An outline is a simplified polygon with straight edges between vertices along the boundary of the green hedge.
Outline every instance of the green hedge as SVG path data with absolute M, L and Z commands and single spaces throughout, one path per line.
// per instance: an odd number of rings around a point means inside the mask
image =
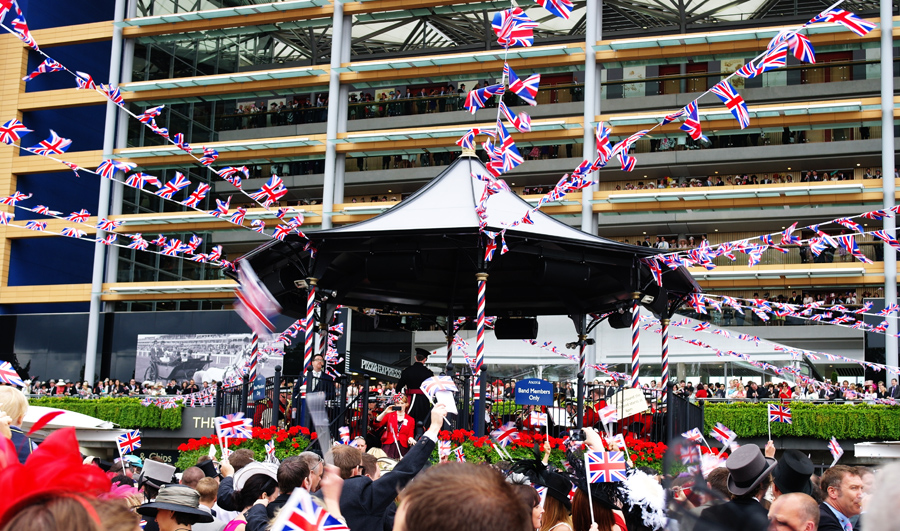
M 839 439 L 900 440 L 900 407 L 877 405 L 851 404 L 814 404 L 802 402 L 791 402 L 789 406 L 792 413 L 792 424 L 772 422 L 772 437 L 810 437 L 827 440 L 833 436 Z M 736 432 L 739 437 L 767 436 L 767 403 L 738 402 L 729 404 L 721 403 L 707 403 L 705 407 L 705 430 L 708 434 L 718 421 Z
M 160 429 L 178 430 L 182 423 L 182 406 L 170 409 L 163 409 L 154 405 L 148 406 L 140 405 L 140 398 L 104 398 L 87 400 L 74 398 L 53 398 L 49 397 L 28 399 L 30 404 L 36 406 L 56 408 L 80 413 L 114 423 L 123 428 Z

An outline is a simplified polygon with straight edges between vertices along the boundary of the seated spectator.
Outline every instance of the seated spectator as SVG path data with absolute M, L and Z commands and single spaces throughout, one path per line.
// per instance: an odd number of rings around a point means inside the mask
M 21 427 L 28 408 L 28 401 L 24 394 L 18 389 L 14 387 L 3 385 L 0 389 L 0 418 L 7 417 L 5 424 L 0 419 L 0 434 L 12 440 L 20 463 L 24 463 L 35 447 L 30 439 L 26 436 Z

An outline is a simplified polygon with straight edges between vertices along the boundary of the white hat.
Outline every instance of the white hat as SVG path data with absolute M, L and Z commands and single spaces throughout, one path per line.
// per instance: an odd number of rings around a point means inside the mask
M 240 491 L 251 477 L 260 474 L 264 474 L 277 481 L 277 465 L 270 463 L 251 462 L 247 465 L 235 473 L 233 487 L 235 491 Z

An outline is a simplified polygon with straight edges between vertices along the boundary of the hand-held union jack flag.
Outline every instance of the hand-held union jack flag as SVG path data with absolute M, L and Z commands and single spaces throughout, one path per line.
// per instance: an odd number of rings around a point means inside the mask
M 349 531 L 348 527 L 326 511 L 314 501 L 307 490 L 302 488 L 296 488 L 293 492 L 284 506 L 279 512 L 273 524 L 269 529 L 273 531 Z
M 618 420 L 618 412 L 615 406 L 607 406 L 600 410 L 600 419 L 602 424 L 607 424 L 619 421 Z
M 733 114 L 743 129 L 749 126 L 749 112 L 743 99 L 734 88 L 727 80 L 723 80 L 709 90 L 718 97 Z
M 137 449 L 141 447 L 141 435 L 139 430 L 131 430 L 117 437 L 117 444 L 121 453 L 132 453 Z
M 626 477 L 626 466 L 625 457 L 623 452 L 611 452 L 601 451 L 599 452 L 585 452 L 585 468 L 588 482 L 591 483 L 625 481 Z
M 710 435 L 714 438 L 721 443 L 726 446 L 735 440 L 737 437 L 736 433 L 729 429 L 728 427 L 721 423 L 717 423 L 711 432 Z
M 420 387 L 425 394 L 431 397 L 434 397 L 435 393 L 439 391 L 456 392 L 458 389 L 452 377 L 448 376 L 433 376 L 423 381 Z
M 542 426 L 547 426 L 547 414 L 536 411 L 532 411 L 530 414 L 530 423 L 533 427 Z
M 248 418 L 244 418 L 244 413 L 239 412 L 215 418 L 215 425 L 217 434 L 219 438 L 228 437 L 228 438 L 245 439 L 251 438 L 251 434 L 252 420 Z
M 12 365 L 12 364 L 6 361 L 0 361 L 0 382 L 19 387 L 24 387 L 24 382 Z
M 464 446 L 460 446 L 452 450 L 452 453 L 455 457 L 458 462 L 466 462 L 464 451 Z
M 792 424 L 792 415 L 789 407 L 776 404 L 768 404 L 768 416 L 769 422 L 780 422 L 790 424 Z
M 704 438 L 699 428 L 694 428 L 689 431 L 682 434 L 684 438 L 694 442 L 701 442 Z
M 835 462 L 843 455 L 844 451 L 840 445 L 835 437 L 832 437 L 828 444 L 828 448 L 833 457 Z

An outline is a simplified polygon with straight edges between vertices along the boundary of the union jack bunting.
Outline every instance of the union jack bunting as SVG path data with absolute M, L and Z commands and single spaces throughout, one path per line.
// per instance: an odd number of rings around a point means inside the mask
M 171 199 L 178 192 L 186 188 L 190 185 L 190 181 L 181 173 L 176 171 L 175 178 L 166 183 L 154 194 L 167 199 Z
M 547 414 L 535 411 L 530 412 L 530 422 L 532 426 L 547 426 Z
M 97 88 L 92 76 L 84 72 L 76 71 L 76 81 L 77 89 L 87 89 L 94 90 Z
M 40 142 L 36 145 L 26 149 L 27 150 L 38 155 L 45 156 L 64 153 L 68 150 L 72 143 L 71 139 L 66 139 L 59 136 L 56 132 L 51 129 L 50 132 L 51 136 L 46 140 Z
M 265 184 L 256 192 L 250 195 L 251 198 L 257 201 L 261 201 L 264 206 L 268 207 L 286 195 L 288 191 L 283 185 L 283 181 L 276 175 L 272 175 L 269 181 Z
M 679 110 L 669 114 L 664 117 L 661 125 L 666 125 L 682 117 L 686 114 L 686 110 L 683 108 Z
M 711 326 L 708 322 L 702 322 L 692 327 L 692 330 L 697 332 L 701 332 L 709 330 Z
M 236 300 L 234 304 L 234 309 L 254 332 L 263 337 L 275 331 L 275 326 L 272 322 L 273 318 L 281 312 L 281 307 L 247 262 L 243 259 L 237 269 L 239 286 L 235 291 Z
M 695 293 L 691 293 L 689 299 L 690 304 L 697 313 L 702 314 L 707 314 L 705 303 L 704 305 L 705 297 L 701 294 Z
M 433 376 L 423 381 L 420 387 L 425 394 L 431 397 L 434 397 L 435 393 L 439 391 L 455 392 L 459 391 L 451 376 Z
M 161 105 L 156 107 L 150 108 L 144 111 L 144 112 L 137 116 L 138 119 L 141 123 L 148 124 L 154 121 L 154 118 L 160 115 L 165 105 Z
M 15 3 L 15 0 L 0 0 L 0 22 L 5 17 L 8 12 L 12 9 Z
M 185 142 L 183 133 L 178 133 L 173 136 L 173 141 L 177 147 L 189 154 L 193 153 L 193 148 L 186 142 Z
M 0 382 L 19 387 L 24 387 L 24 382 L 12 365 L 12 364 L 6 361 L 0 361 Z
M 835 238 L 851 255 L 864 263 L 873 263 L 873 261 L 864 255 L 859 248 L 857 243 L 853 235 L 842 235 Z
M 158 126 L 154 119 L 148 124 L 152 131 L 157 134 L 165 138 L 169 138 L 169 132 L 167 128 L 162 127 Z
M 298 488 L 291 495 L 271 527 L 271 531 L 349 531 L 348 527 L 330 514 L 314 500 L 306 489 Z
M 633 134 L 619 142 L 612 148 L 611 155 L 614 155 L 623 152 L 627 154 L 632 144 L 644 136 L 649 133 L 649 130 L 642 130 Z
M 163 188 L 162 182 L 156 177 L 142 172 L 138 172 L 127 176 L 125 183 L 128 186 L 135 188 L 143 189 L 143 184 L 152 184 L 159 188 Z
M 685 121 L 679 128 L 684 131 L 695 141 L 702 140 L 709 142 L 707 138 L 702 133 L 702 129 L 699 120 L 698 109 L 696 100 L 688 104 L 684 109 L 686 113 Z
M 832 437 L 828 444 L 828 448 L 834 459 L 836 461 L 842 456 L 844 452 L 842 448 L 835 437 Z
M 125 224 L 125 221 L 117 220 L 113 221 L 106 218 L 102 218 L 96 223 L 96 228 L 105 231 L 112 231 Z
M 66 70 L 64 66 L 56 61 L 48 57 L 33 71 L 28 75 L 23 78 L 23 81 L 27 82 L 37 77 L 43 73 L 61 71 Z
M 141 237 L 143 236 L 139 233 L 128 236 L 132 239 L 132 243 L 126 246 L 128 248 L 140 250 L 146 250 L 150 243 Z
M 17 3 L 15 5 L 17 15 L 11 23 L 14 34 L 25 44 L 38 52 L 39 48 L 28 27 L 27 22 Z
M 251 227 L 252 225 L 254 231 L 260 233 L 264 233 L 264 230 L 266 225 L 265 221 L 261 220 L 253 220 L 251 223 Z
M 203 183 L 199 183 L 195 191 L 191 193 L 187 199 L 181 202 L 186 206 L 196 208 L 200 203 L 206 196 L 210 189 L 209 184 Z
M 509 90 L 516 94 L 530 105 L 534 106 L 537 105 L 536 98 L 541 78 L 541 74 L 537 73 L 530 76 L 523 81 L 519 78 L 511 67 L 506 63 L 504 63 L 504 72 L 508 80 Z
M 47 216 L 60 216 L 61 212 L 50 210 L 49 207 L 43 205 L 39 205 L 32 208 L 31 210 L 36 213 Z
M 828 22 L 840 24 L 860 36 L 864 36 L 877 27 L 877 25 L 859 17 L 853 13 L 837 8 L 835 8 L 822 13 L 812 19 L 809 23 Z
M 538 27 L 538 24 L 530 19 L 520 7 L 513 8 L 504 10 L 495 14 L 492 20 L 492 26 L 497 38 L 498 43 L 505 48 L 516 46 L 523 46 L 528 47 L 533 45 L 533 28 Z
M 163 254 L 167 256 L 177 256 L 182 253 L 186 251 L 186 246 L 182 244 L 180 240 L 176 238 L 170 238 L 165 244 L 161 252 Z
M 27 221 L 25 227 L 27 229 L 39 232 L 45 231 L 47 227 L 47 223 L 43 222 L 31 221 Z
M 891 218 L 894 216 L 886 210 L 875 210 L 877 211 L 872 211 L 861 214 L 860 217 L 875 220 L 881 220 L 885 218 Z
M 735 75 L 747 79 L 753 78 L 762 73 L 762 69 L 755 64 L 753 60 L 744 65 L 736 71 L 735 70 Z
M 493 233 L 486 232 L 488 235 L 488 240 L 485 249 L 484 261 L 489 262 L 492 260 L 497 247 L 495 239 L 496 235 Z
M 64 227 L 61 232 L 61 235 L 64 236 L 74 238 L 80 238 L 86 235 L 85 231 L 74 228 L 68 227 Z
M 475 150 L 475 134 L 473 130 L 468 130 L 463 136 L 458 139 L 455 143 L 463 149 Z
M 636 158 L 631 156 L 624 152 L 617 153 L 617 157 L 619 160 L 623 171 L 629 172 L 633 171 L 636 165 Z
M 505 91 L 504 85 L 497 84 L 481 88 L 472 90 L 468 92 L 464 106 L 471 114 L 475 114 L 477 110 L 483 108 L 489 98 L 495 95 L 502 95 Z
M 106 245 L 112 245 L 116 240 L 118 235 L 115 233 L 109 233 L 103 238 L 96 238 L 96 242 L 105 244 Z
M 742 129 L 749 127 L 749 112 L 743 99 L 734 88 L 727 80 L 723 80 L 710 89 L 725 105 L 732 113 L 739 123 Z
M 12 214 L 5 212 L 0 211 L 0 225 L 9 225 L 9 223 L 13 220 L 14 216 Z
M 231 195 L 224 202 L 218 199 L 216 201 L 217 206 L 216 210 L 210 211 L 209 214 L 214 217 L 221 218 L 219 217 L 228 215 L 230 205 Z
M 121 171 L 126 173 L 137 167 L 136 164 L 128 162 L 121 162 L 110 159 L 104 159 L 97 168 L 96 172 L 103 177 L 109 179 L 113 179 L 117 171 Z
M 239 206 L 231 216 L 229 220 L 232 224 L 241 225 L 246 215 L 247 209 Z
M 814 49 L 808 38 L 804 35 L 793 32 L 790 32 L 785 39 L 791 52 L 798 60 L 812 64 L 816 63 Z
M 222 258 L 222 247 L 223 246 L 219 245 L 214 247 L 209 254 L 208 257 L 211 261 L 217 261 Z
M 612 155 L 609 138 L 611 131 L 611 129 L 602 122 L 599 122 L 596 127 L 596 131 L 595 135 L 598 158 L 605 163 Z
M 150 243 L 161 247 L 166 245 L 167 239 L 167 238 L 160 234 L 161 235 L 158 235 L 157 239 L 151 241 Z
M 658 261 L 657 257 L 647 257 L 640 260 L 647 265 L 655 282 L 661 287 L 663 286 L 663 273 Z
M 855 222 L 848 218 L 838 218 L 833 221 L 847 228 L 856 231 L 854 232 L 864 233 L 865 229 L 859 223 Z
M 251 434 L 252 420 L 248 418 L 244 418 L 244 412 L 239 412 L 235 413 L 229 414 L 220 417 L 216 417 L 214 421 L 217 434 L 219 438 L 225 437 L 239 439 L 247 439 L 251 438 Z
M 119 88 L 111 85 L 101 85 L 101 89 L 106 95 L 108 99 L 114 103 L 119 106 L 124 106 L 124 99 Z
M 684 438 L 694 442 L 701 442 L 704 438 L 699 428 L 694 428 L 689 431 L 682 434 Z
M 501 100 L 499 104 L 501 112 L 512 125 L 520 132 L 527 132 L 531 131 L 531 119 L 529 115 L 523 112 L 517 115 L 511 112 L 504 102 Z
M 711 436 L 724 445 L 728 445 L 736 439 L 737 437 L 736 433 L 729 429 L 728 427 L 721 423 L 717 423 L 710 433 Z
M 585 469 L 588 483 L 611 482 L 623 481 L 627 478 L 625 457 L 623 452 L 612 452 L 601 451 L 597 452 L 585 452 Z
M 200 163 L 205 166 L 209 166 L 216 161 L 219 156 L 218 151 L 212 148 L 204 147 L 203 150 L 203 156 L 199 160 Z
M 767 51 L 759 65 L 759 73 L 764 72 L 778 68 L 785 67 L 786 64 L 789 42 L 782 42 Z
M 524 159 L 518 150 L 514 141 L 507 131 L 501 121 L 497 121 L 498 141 L 498 147 L 500 151 L 502 159 L 502 167 L 504 172 L 510 171 L 517 166 L 523 163 Z
M 568 20 L 574 7 L 571 0 L 534 0 L 540 5 L 556 17 L 562 18 Z
M 781 235 L 781 245 L 800 244 L 800 240 L 797 236 L 792 236 L 792 231 L 796 230 L 797 222 L 795 222 L 783 231 Z
M 228 168 L 223 168 L 218 172 L 220 177 L 221 177 L 232 184 L 237 188 L 241 188 L 241 174 L 244 174 L 244 179 L 248 179 L 250 176 L 250 171 L 246 166 L 242 166 L 239 168 L 233 168 L 229 166 Z
M 23 123 L 16 119 L 14 119 L 4 123 L 0 128 L 0 141 L 6 144 L 12 145 L 17 142 L 26 134 L 32 132 L 32 130 L 26 128 Z
M 452 453 L 455 457 L 458 462 L 466 462 L 464 451 L 464 446 L 460 446 L 451 451 L 453 452 Z
M 286 236 L 290 234 L 292 230 L 291 226 L 282 224 L 275 227 L 275 230 L 273 236 L 276 239 L 280 240 L 284 240 Z
M 897 249 L 900 249 L 900 241 L 898 241 L 896 237 L 890 234 L 883 230 L 877 231 L 872 231 L 871 234 L 887 243 L 891 246 Z
M 195 252 L 202 243 L 203 239 L 199 237 L 195 234 L 192 234 L 189 242 L 187 245 L 191 252 Z
M 887 316 L 894 313 L 897 313 L 900 308 L 897 303 L 892 303 L 878 313 L 879 316 Z
M 792 424 L 792 415 L 789 407 L 770 403 L 768 406 L 768 416 L 769 422 L 780 422 L 790 424 Z

